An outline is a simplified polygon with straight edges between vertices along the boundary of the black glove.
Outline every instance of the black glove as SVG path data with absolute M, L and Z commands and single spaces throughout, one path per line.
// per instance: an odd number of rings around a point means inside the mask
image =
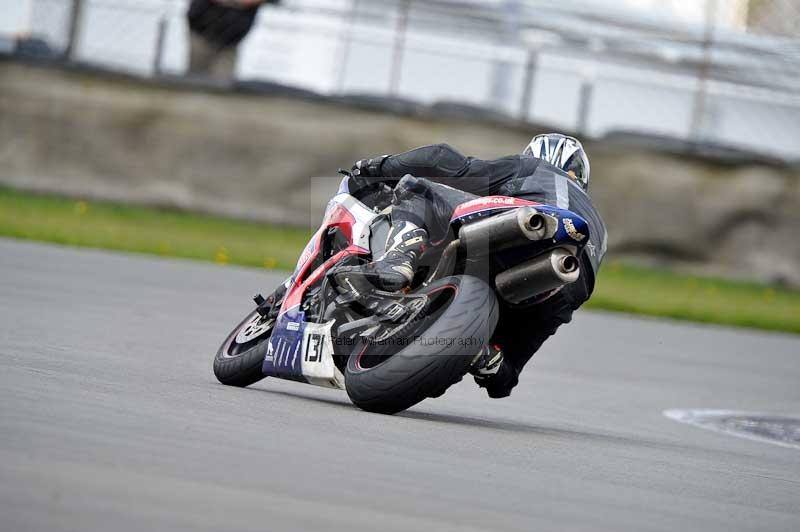
M 351 173 L 356 177 L 381 177 L 381 167 L 385 159 L 389 157 L 389 155 L 385 155 L 380 157 L 369 159 L 363 159 L 358 161 L 352 166 Z

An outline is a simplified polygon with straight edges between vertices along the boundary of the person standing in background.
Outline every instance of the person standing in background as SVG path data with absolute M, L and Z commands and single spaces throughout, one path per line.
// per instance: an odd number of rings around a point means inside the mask
M 190 32 L 190 49 L 189 74 L 207 76 L 223 81 L 233 80 L 236 63 L 238 46 L 252 28 L 260 6 L 264 4 L 278 4 L 280 0 L 192 0 L 187 15 Z

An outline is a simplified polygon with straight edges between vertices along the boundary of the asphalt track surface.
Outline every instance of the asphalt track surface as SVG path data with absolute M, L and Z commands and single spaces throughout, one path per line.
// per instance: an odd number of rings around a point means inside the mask
M 0 531 L 285 530 L 309 531 L 480 530 L 666 530 L 800 530 L 800 451 L 714 433 L 665 419 L 663 409 L 679 407 L 718 408 L 800 414 L 800 337 L 583 312 L 537 355 L 511 398 L 493 402 L 466 379 L 443 396 L 394 417 L 366 414 L 352 406 L 344 393 L 269 378 L 246 390 L 218 385 L 211 372 L 211 356 L 227 332 L 249 308 L 252 293 L 275 285 L 280 276 L 252 270 L 0 240 Z

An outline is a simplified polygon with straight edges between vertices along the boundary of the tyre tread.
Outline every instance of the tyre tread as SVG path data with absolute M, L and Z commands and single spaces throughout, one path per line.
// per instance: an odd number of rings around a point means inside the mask
M 444 345 L 436 350 L 417 354 L 407 352 L 414 346 L 409 346 L 382 364 L 366 371 L 350 372 L 350 362 L 346 374 L 346 389 L 352 401 L 362 409 L 378 413 L 391 414 L 404 410 L 428 397 L 439 396 L 450 386 L 461 379 L 468 369 L 473 353 L 465 353 L 463 348 L 459 349 L 457 342 L 452 346 Z M 441 279 L 437 284 L 457 284 L 459 288 L 455 298 L 441 317 L 423 333 L 433 336 L 446 336 L 454 338 L 490 338 L 498 319 L 498 304 L 495 296 L 489 285 L 474 277 L 460 276 Z M 475 317 L 467 321 L 463 318 L 471 314 Z

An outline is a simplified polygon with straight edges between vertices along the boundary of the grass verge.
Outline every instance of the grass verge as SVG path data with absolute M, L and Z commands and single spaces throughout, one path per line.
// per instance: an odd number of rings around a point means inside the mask
M 69 245 L 144 253 L 258 267 L 292 270 L 312 231 L 279 227 L 249 222 L 162 209 L 121 205 L 112 203 L 72 200 L 59 197 L 29 194 L 0 187 L 0 235 L 17 238 L 52 242 Z
M 639 268 L 612 262 L 603 266 L 596 289 L 586 307 L 591 308 L 673 318 L 677 319 L 787 332 L 800 333 L 800 291 L 756 284 L 678 274 L 667 271 Z
M 31 194 L 0 187 L 0 236 L 51 242 L 69 245 L 154 254 L 274 269 L 291 270 L 312 231 L 151 208 L 125 206 L 111 203 L 79 201 Z M 612 262 L 605 265 L 600 275 L 595 293 L 586 306 L 592 308 L 771 330 L 800 333 L 800 292 L 754 284 L 688 276 L 657 270 L 641 269 Z

